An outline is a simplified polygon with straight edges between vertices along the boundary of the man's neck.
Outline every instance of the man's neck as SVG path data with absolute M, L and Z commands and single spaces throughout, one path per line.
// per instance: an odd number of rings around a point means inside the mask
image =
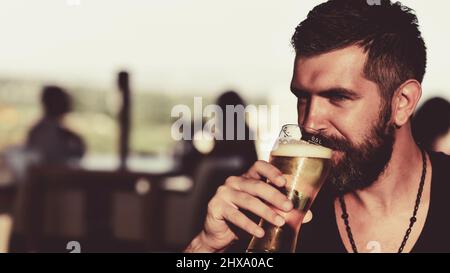
M 388 215 L 396 211 L 406 208 L 410 209 L 411 205 L 414 201 L 416 196 L 422 171 L 422 157 L 421 152 L 407 128 L 402 128 L 397 131 L 396 140 L 394 144 L 392 156 L 385 170 L 373 184 L 367 188 L 347 194 L 346 199 L 361 208 L 372 214 L 379 216 Z

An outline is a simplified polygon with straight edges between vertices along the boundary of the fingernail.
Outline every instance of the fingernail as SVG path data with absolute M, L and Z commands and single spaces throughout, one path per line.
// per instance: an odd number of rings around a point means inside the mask
M 276 216 L 275 219 L 275 223 L 279 226 L 281 226 L 285 224 L 285 220 L 280 216 Z
M 258 228 L 255 233 L 256 233 L 256 236 L 261 238 L 262 237 L 264 236 L 264 231 L 260 228 Z
M 277 178 L 278 180 L 282 185 L 283 187 L 287 182 L 287 180 L 282 176 L 280 176 Z
M 285 202 L 284 202 L 283 206 L 285 210 L 291 210 L 293 206 L 291 201 L 287 201 Z

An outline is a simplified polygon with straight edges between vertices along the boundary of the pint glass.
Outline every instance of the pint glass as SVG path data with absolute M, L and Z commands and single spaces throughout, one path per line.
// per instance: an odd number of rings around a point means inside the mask
M 286 220 L 286 224 L 281 227 L 276 226 L 262 219 L 259 224 L 264 229 L 265 233 L 262 238 L 253 237 L 247 249 L 247 253 L 256 253 L 295 252 L 298 237 L 303 218 L 310 207 L 321 187 L 329 170 L 331 163 L 332 150 L 324 146 L 323 141 L 317 131 L 289 124 L 283 126 L 279 136 L 270 154 L 270 163 L 279 169 L 282 173 L 287 182 L 286 186 L 280 189 L 294 204 L 294 208 L 289 212 L 276 211 L 280 214 L 284 216 Z

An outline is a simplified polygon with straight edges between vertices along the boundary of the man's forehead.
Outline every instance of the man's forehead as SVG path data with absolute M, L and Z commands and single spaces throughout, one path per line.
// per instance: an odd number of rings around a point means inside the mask
M 373 85 L 374 83 L 365 78 L 363 73 L 364 67 L 367 57 L 367 55 L 361 47 L 357 46 L 350 46 L 345 48 L 336 50 L 315 56 L 311 57 L 297 57 L 295 62 L 292 83 L 293 87 L 311 90 L 325 90 L 334 87 L 341 87 L 356 90 L 367 84 Z

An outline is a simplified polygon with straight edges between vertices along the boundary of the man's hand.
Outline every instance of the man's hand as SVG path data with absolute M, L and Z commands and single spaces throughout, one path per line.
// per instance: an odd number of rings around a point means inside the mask
M 293 208 L 293 204 L 287 197 L 273 186 L 284 187 L 286 182 L 281 173 L 277 168 L 265 161 L 257 161 L 244 175 L 228 177 L 223 185 L 219 187 L 216 193 L 210 201 L 208 205 L 208 210 L 203 230 L 194 239 L 184 252 L 220 252 L 225 250 L 232 242 L 238 238 L 229 225 L 231 223 L 254 236 L 263 237 L 264 233 L 263 229 L 256 223 L 252 221 L 239 210 L 243 209 L 249 211 L 269 222 L 280 227 L 285 224 L 285 220 L 275 209 L 287 212 Z M 269 179 L 270 183 L 261 180 L 265 178 Z

